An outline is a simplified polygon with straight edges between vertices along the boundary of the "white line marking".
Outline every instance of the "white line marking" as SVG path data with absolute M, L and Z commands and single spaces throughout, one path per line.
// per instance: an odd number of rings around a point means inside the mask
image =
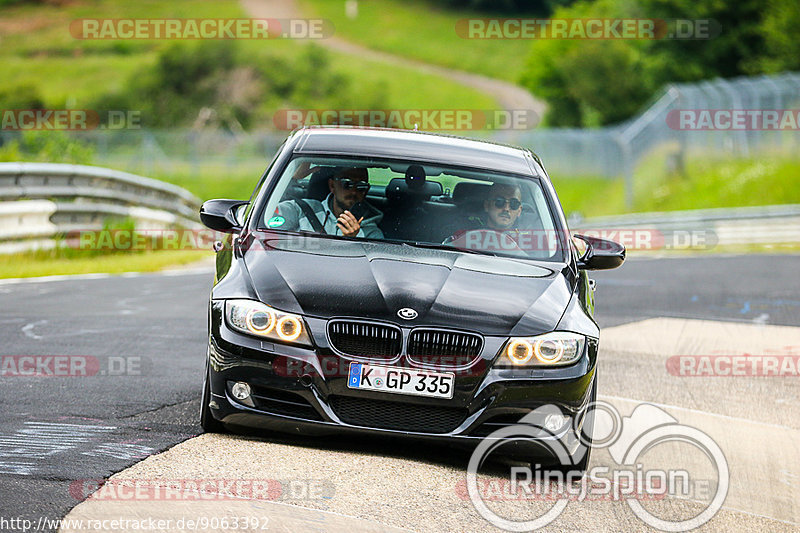
M 41 320 L 26 324 L 21 328 L 23 333 L 28 337 L 33 339 L 38 340 L 42 339 L 43 337 L 34 333 L 33 334 L 33 330 L 36 326 L 46 324 L 48 320 Z
M 106 279 L 112 277 L 131 278 L 150 275 L 155 276 L 174 276 L 191 275 L 205 273 L 213 274 L 213 267 L 204 267 L 202 268 L 176 270 L 167 270 L 159 272 L 129 272 L 116 274 L 100 273 L 86 274 L 45 276 L 41 277 L 15 278 L 0 279 L 0 285 L 7 285 L 37 283 L 60 281 Z
M 39 463 L 33 463 L 24 460 L 36 460 L 40 461 L 49 460 L 53 456 L 75 448 L 84 447 L 93 440 L 116 429 L 114 426 L 85 425 L 62 423 L 34 422 L 24 422 L 23 427 L 12 434 L 0 435 L 0 472 L 15 473 L 25 475 L 33 475 Z
M 42 277 L 18 278 L 9 278 L 0 280 L 0 285 L 19 284 L 56 281 L 94 279 L 104 279 L 112 276 L 111 274 L 103 273 L 95 273 L 93 274 L 63 275 L 44 276 Z

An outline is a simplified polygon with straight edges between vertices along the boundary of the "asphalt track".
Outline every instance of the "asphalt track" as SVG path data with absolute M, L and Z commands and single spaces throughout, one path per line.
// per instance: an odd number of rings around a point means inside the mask
M 263 478 L 323 487 L 319 497 L 281 498 L 256 510 L 273 518 L 270 531 L 300 519 L 304 529 L 339 530 L 385 530 L 387 525 L 419 531 L 494 530 L 458 492 L 468 456 L 444 448 L 380 441 L 350 442 L 341 438 L 318 442 L 289 437 L 201 436 L 196 417 L 204 357 L 206 301 L 212 275 L 210 271 L 0 283 L 0 356 L 82 356 L 96 374 L 89 377 L 37 377 L 5 375 L 0 379 L 0 518 L 53 519 L 63 517 L 85 497 L 95 481 L 115 474 L 134 479 Z M 627 415 L 643 402 L 651 402 L 681 422 L 700 429 L 717 441 L 731 465 L 731 485 L 724 508 L 702 529 L 713 530 L 752 528 L 774 531 L 795 531 L 800 523 L 800 397 L 797 377 L 681 377 L 670 373 L 664 362 L 676 355 L 800 353 L 800 286 L 796 282 L 800 256 L 751 255 L 629 260 L 620 270 L 593 274 L 598 282 L 596 317 L 605 329 L 601 339 L 600 396 Z M 549 528 L 616 531 L 650 529 L 621 502 L 575 502 Z M 88 501 L 69 516 L 90 517 L 131 511 L 107 507 L 121 503 Z M 135 513 L 175 516 L 175 502 L 148 502 Z M 666 516 L 685 514 L 696 502 L 660 503 Z M 245 504 L 252 513 L 252 502 L 230 502 L 227 513 Z M 313 508 L 330 512 L 304 515 L 299 508 Z M 597 453 L 592 463 L 603 462 L 604 453 Z

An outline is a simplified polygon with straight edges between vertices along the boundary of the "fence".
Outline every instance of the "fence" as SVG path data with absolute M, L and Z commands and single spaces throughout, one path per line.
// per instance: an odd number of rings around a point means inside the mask
M 649 155 L 657 155 L 665 166 L 680 172 L 686 156 L 694 151 L 705 155 L 717 153 L 729 156 L 748 156 L 768 150 L 798 150 L 800 146 L 800 130 L 774 131 L 758 130 L 686 131 L 670 127 L 667 120 L 670 112 L 683 109 L 791 109 L 800 110 L 800 73 L 786 73 L 780 75 L 707 81 L 690 84 L 675 84 L 665 87 L 642 113 L 621 125 L 594 129 L 549 129 L 461 132 L 466 135 L 490 136 L 494 139 L 530 148 L 540 156 L 551 174 L 560 178 L 587 176 L 612 178 L 625 177 L 627 204 L 632 206 L 634 169 Z M 94 146 L 96 164 L 147 175 L 169 175 L 179 168 L 186 172 L 198 172 L 205 167 L 232 173 L 246 171 L 253 174 L 253 182 L 286 136 L 286 132 L 267 131 L 246 133 L 185 130 L 161 131 L 127 129 L 123 130 L 98 130 L 71 134 Z M 0 131 L 0 141 L 12 139 L 16 133 Z
M 642 113 L 627 122 L 614 126 L 596 129 L 541 129 L 505 137 L 509 141 L 532 149 L 539 154 L 550 172 L 563 176 L 600 176 L 610 178 L 624 176 L 626 180 L 626 203 L 630 206 L 633 201 L 633 173 L 637 164 L 645 157 L 660 150 L 665 159 L 664 163 L 673 169 L 679 170 L 687 153 L 720 154 L 745 157 L 767 149 L 800 150 L 800 132 L 797 128 L 785 131 L 745 129 L 689 131 L 676 128 L 668 123 L 669 112 L 683 110 L 767 110 L 800 109 L 800 73 L 787 73 L 773 76 L 747 77 L 668 85 Z
M 640 248 L 668 251 L 722 249 L 733 246 L 762 245 L 788 245 L 795 248 L 800 242 L 800 204 L 704 209 L 667 212 L 639 213 L 616 216 L 595 217 L 584 220 L 569 220 L 570 230 L 574 233 L 586 233 L 617 240 L 622 230 L 631 230 L 647 237 L 647 246 Z M 628 233 L 629 238 L 636 233 Z M 631 243 L 626 243 L 635 250 Z

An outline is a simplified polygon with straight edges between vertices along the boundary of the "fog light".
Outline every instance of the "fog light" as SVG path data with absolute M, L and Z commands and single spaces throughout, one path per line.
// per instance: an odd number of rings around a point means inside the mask
M 544 427 L 545 429 L 552 433 L 554 433 L 561 429 L 564 425 L 567 419 L 563 415 L 559 414 L 550 414 L 545 418 Z
M 251 392 L 250 388 L 248 384 L 244 382 L 236 382 L 232 387 L 231 391 L 233 396 L 238 400 L 241 401 L 247 400 L 250 396 Z

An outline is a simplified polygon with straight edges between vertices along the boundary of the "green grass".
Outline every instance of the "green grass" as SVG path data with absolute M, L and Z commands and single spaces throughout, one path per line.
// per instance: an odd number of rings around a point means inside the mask
M 344 1 L 320 0 L 299 0 L 304 16 L 317 16 L 332 20 L 335 26 L 336 36 L 376 49 L 434 64 L 516 82 L 520 77 L 530 50 L 530 41 L 519 39 L 498 40 L 492 39 L 481 40 L 461 38 L 456 31 L 456 24 L 459 19 L 497 17 L 476 11 L 448 9 L 424 0 L 363 0 L 358 3 L 358 17 L 354 19 L 346 18 L 344 10 Z
M 143 166 L 141 162 L 133 163 L 117 156 L 100 160 L 96 160 L 93 165 L 120 170 L 156 179 L 182 187 L 202 200 L 214 198 L 249 199 L 252 192 L 269 163 L 269 158 L 260 159 L 251 157 L 237 159 L 232 163 L 203 161 L 195 165 L 183 160 L 157 161 L 151 165 Z
M 199 261 L 211 257 L 212 251 L 182 250 L 134 253 L 119 253 L 104 255 L 87 254 L 84 258 L 79 254 L 72 254 L 68 257 L 57 257 L 51 252 L 32 252 L 4 255 L 0 255 L 0 279 L 37 277 L 59 275 L 98 273 L 151 272 Z
M 563 207 L 566 213 L 578 212 L 585 217 L 620 214 L 628 212 L 662 211 L 800 203 L 800 158 L 793 154 L 764 154 L 758 157 L 732 159 L 695 155 L 688 158 L 684 175 L 669 175 L 663 168 L 663 160 L 655 157 L 645 161 L 638 167 L 634 176 L 635 188 L 634 207 L 627 210 L 624 201 L 624 182 L 620 179 L 609 180 L 598 178 L 551 176 Z
M 74 108 L 82 106 L 102 92 L 110 92 L 125 83 L 133 72 L 154 62 L 157 49 L 166 41 L 134 40 L 84 40 L 74 38 L 70 32 L 70 23 L 79 18 L 160 18 L 238 17 L 243 15 L 237 1 L 229 0 L 174 0 L 168 3 L 157 0 L 138 0 L 134 2 L 122 2 L 118 0 L 84 0 L 80 2 L 69 2 L 62 6 L 25 3 L 2 9 L 0 16 L 4 21 L 0 26 L 0 59 L 4 68 L 0 88 L 9 83 L 16 85 L 29 84 L 37 88 L 48 106 L 55 107 L 67 105 Z
M 107 92 L 118 91 L 137 70 L 155 62 L 155 53 L 120 56 L 92 56 L 71 58 L 67 57 L 32 57 L 0 55 L 7 84 L 12 79 L 15 84 L 35 86 L 47 105 L 53 108 L 85 108 L 98 94 L 98 87 Z
M 732 207 L 800 203 L 800 188 L 798 184 L 800 177 L 800 159 L 797 155 L 791 156 L 765 154 L 757 158 L 717 159 L 695 156 L 687 161 L 685 176 L 667 176 L 661 173 L 659 180 L 651 186 L 636 189 L 636 211 L 661 211 L 718 207 Z
M 85 0 L 60 6 L 49 4 L 24 4 L 3 8 L 0 12 L 0 61 L 4 65 L 0 90 L 9 85 L 31 85 L 37 89 L 49 107 L 85 107 L 100 95 L 121 88 L 135 72 L 154 64 L 159 49 L 169 43 L 163 40 L 83 40 L 72 38 L 69 29 L 70 22 L 80 18 L 234 18 L 246 16 L 237 0 L 173 0 L 166 2 L 151 0 L 128 2 L 117 0 Z M 459 108 L 480 109 L 497 107 L 495 101 L 485 94 L 436 75 L 420 73 L 412 69 L 384 65 L 353 56 L 331 53 L 331 67 L 352 77 L 353 99 L 366 107 L 374 98 L 376 90 L 386 91 L 385 106 L 389 108 Z M 266 40 L 237 40 L 243 56 L 257 58 L 259 53 L 273 53 L 290 61 L 299 57 L 308 41 Z M 273 105 L 275 99 L 265 98 Z
M 556 175 L 551 175 L 554 187 L 564 210 L 567 215 L 576 212 L 585 217 L 618 214 L 624 212 L 625 208 L 624 201 L 624 185 L 621 179 L 612 179 L 585 177 L 564 177 Z

